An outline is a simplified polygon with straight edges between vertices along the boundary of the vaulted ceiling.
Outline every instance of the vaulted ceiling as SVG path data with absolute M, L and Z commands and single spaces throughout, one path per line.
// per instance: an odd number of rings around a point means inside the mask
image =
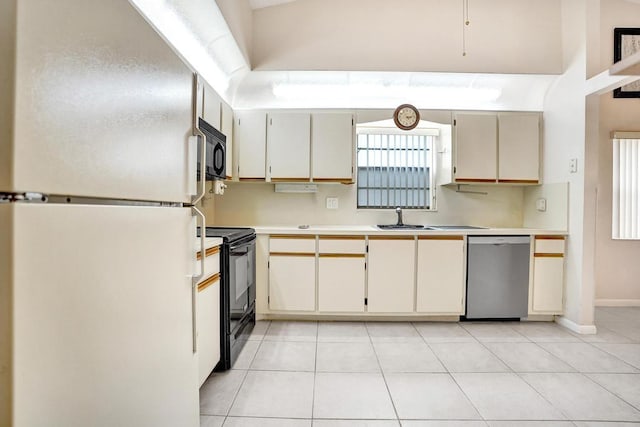
M 191 64 L 233 107 L 246 108 L 388 108 L 403 100 L 410 100 L 421 108 L 492 109 L 541 110 L 546 91 L 563 71 L 562 0 L 206 0 L 131 0 Z M 640 0 L 626 0 L 637 4 Z

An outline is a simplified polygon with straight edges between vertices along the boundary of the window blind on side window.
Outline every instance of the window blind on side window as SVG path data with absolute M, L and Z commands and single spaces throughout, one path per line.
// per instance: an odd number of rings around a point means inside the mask
M 619 135 L 614 133 L 613 144 L 613 195 L 612 218 L 612 239 L 640 239 L 640 133 L 630 132 L 624 138 L 615 136 Z
M 432 204 L 433 152 L 434 137 L 429 135 L 367 134 L 363 133 L 358 135 L 357 144 L 357 166 L 358 208 L 392 208 L 397 206 L 410 209 L 430 209 Z

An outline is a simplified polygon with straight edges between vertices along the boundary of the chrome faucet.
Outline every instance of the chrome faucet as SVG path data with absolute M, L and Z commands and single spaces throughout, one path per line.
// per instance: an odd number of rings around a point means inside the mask
M 396 207 L 395 212 L 396 212 L 398 217 L 396 226 L 397 225 L 403 225 L 402 210 L 400 207 Z

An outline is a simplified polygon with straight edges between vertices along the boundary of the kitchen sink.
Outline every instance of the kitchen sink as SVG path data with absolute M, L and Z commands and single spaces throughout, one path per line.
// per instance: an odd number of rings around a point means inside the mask
M 378 228 L 385 230 L 394 230 L 411 229 L 430 230 L 434 229 L 430 227 L 422 225 L 404 224 L 387 224 L 385 225 L 377 225 Z

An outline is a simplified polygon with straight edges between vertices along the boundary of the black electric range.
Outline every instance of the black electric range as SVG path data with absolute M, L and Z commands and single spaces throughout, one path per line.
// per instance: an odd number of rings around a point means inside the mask
M 255 230 L 252 228 L 245 228 L 223 227 L 216 227 L 206 226 L 206 237 L 218 237 L 223 239 L 225 243 L 232 243 L 234 242 L 250 236 L 255 236 Z M 200 230 L 198 227 L 198 238 L 200 235 Z
M 255 324 L 256 268 L 255 243 L 256 239 L 255 230 L 251 228 L 213 227 L 206 227 L 206 237 L 218 237 L 223 239 L 220 262 L 221 270 L 220 302 L 221 346 L 221 358 L 215 370 L 220 371 L 230 369 L 244 346 Z

